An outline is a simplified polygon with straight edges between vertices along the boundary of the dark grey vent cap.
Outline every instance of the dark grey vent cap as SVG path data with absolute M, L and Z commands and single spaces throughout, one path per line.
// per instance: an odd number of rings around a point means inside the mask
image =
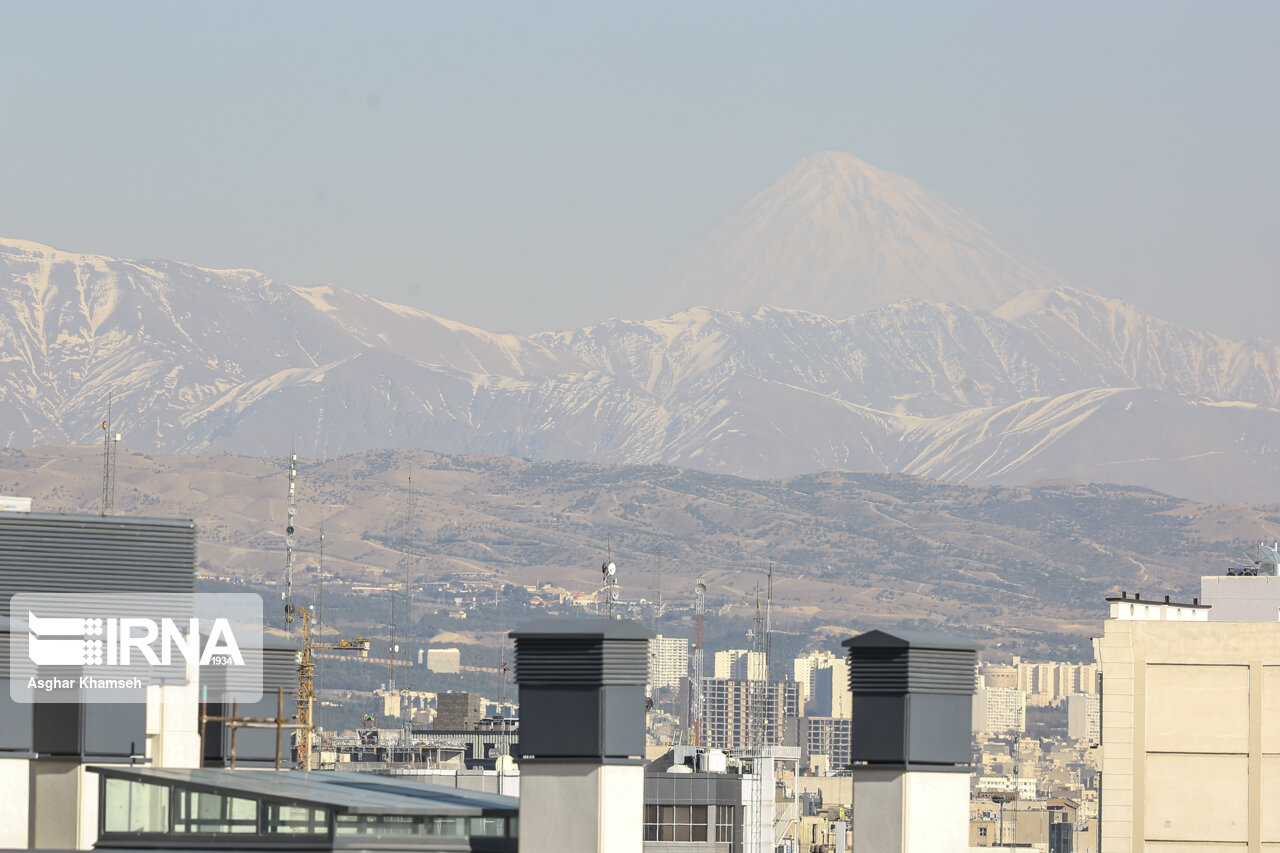
M 648 644 L 651 634 L 637 623 L 627 621 L 554 618 L 534 621 L 510 633 L 515 640 L 515 680 L 522 687 L 645 685 L 648 677 Z
M 520 689 L 520 742 L 523 761 L 642 762 L 645 750 L 645 685 L 648 675 L 648 642 L 652 635 L 637 623 L 619 620 L 554 618 L 534 621 L 510 633 L 515 641 L 515 677 Z
M 851 758 L 856 763 L 877 767 L 946 769 L 965 767 L 971 759 L 971 697 L 975 689 L 977 645 L 964 639 L 929 632 L 872 630 L 842 643 L 849 651 L 850 682 L 855 711 L 852 727 Z

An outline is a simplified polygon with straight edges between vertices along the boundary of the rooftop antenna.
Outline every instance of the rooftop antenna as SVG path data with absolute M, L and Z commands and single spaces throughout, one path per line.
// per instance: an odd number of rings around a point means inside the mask
M 116 482 L 116 467 L 117 447 L 122 438 L 121 434 L 114 432 L 111 413 L 111 396 L 108 394 L 106 419 L 102 423 L 104 444 L 103 477 L 100 515 L 105 517 L 113 514 Z
M 700 578 L 695 585 L 695 609 L 696 619 L 694 652 L 692 666 L 692 677 L 691 706 L 690 710 L 693 746 L 701 746 L 704 717 L 705 634 L 705 598 L 707 586 Z
M 766 705 L 769 692 L 767 680 L 767 606 L 762 610 L 758 584 L 755 595 L 756 610 L 752 629 L 747 635 L 753 640 L 752 653 L 748 653 L 748 754 L 751 758 L 753 776 L 751 790 L 752 807 L 756 817 L 753 821 L 756 833 L 755 850 L 763 850 L 763 825 L 759 817 L 763 808 L 765 787 L 763 778 L 765 745 L 767 740 L 768 712 Z M 769 596 L 771 592 L 772 568 L 770 564 L 769 575 Z
M 285 620 L 290 638 L 292 636 L 292 626 L 295 616 L 292 595 L 293 573 L 295 561 L 294 549 L 296 544 L 294 523 L 297 511 L 296 496 L 297 456 L 292 447 L 291 441 L 291 451 L 288 463 L 288 481 L 287 514 L 285 533 L 286 560 L 285 573 L 285 589 L 282 594 L 285 606 Z
M 509 664 L 507 659 L 506 636 L 504 633 L 501 641 L 500 648 L 500 704 L 506 704 L 506 699 L 507 676 L 509 669 Z
M 387 693 L 394 693 L 396 689 L 396 657 L 399 647 L 396 641 L 396 632 L 395 605 L 396 597 L 394 587 L 390 591 L 390 634 L 388 648 L 388 656 L 389 674 L 387 688 Z
M 325 538 L 323 522 L 320 523 L 319 528 L 318 566 L 317 571 L 318 587 L 314 610 L 317 633 L 322 634 L 323 630 L 324 556 L 324 548 Z M 319 693 L 321 688 L 320 681 L 320 667 L 318 662 L 315 667 L 313 676 L 315 693 Z M 312 712 L 312 724 L 319 727 L 320 720 L 319 707 Z
M 619 593 L 617 575 L 617 567 L 611 556 L 611 543 L 608 547 L 607 558 L 602 564 L 601 612 L 605 619 L 612 619 L 614 606 L 619 598 Z
M 769 561 L 767 579 L 767 591 L 764 626 L 764 677 L 767 681 L 769 675 L 769 669 L 771 658 L 771 614 L 773 594 L 773 562 Z
M 413 573 L 417 559 L 412 547 L 415 501 L 415 494 L 411 472 L 408 479 L 408 497 L 403 537 L 404 585 L 404 609 L 405 635 L 404 640 L 407 650 L 412 650 L 413 644 L 412 595 Z M 406 672 L 405 679 L 408 683 L 410 674 Z M 405 688 L 410 690 L 410 685 L 406 683 Z
M 661 581 L 661 549 L 657 548 L 655 552 L 654 586 L 651 605 L 651 632 L 656 636 L 658 635 L 659 623 L 663 611 Z

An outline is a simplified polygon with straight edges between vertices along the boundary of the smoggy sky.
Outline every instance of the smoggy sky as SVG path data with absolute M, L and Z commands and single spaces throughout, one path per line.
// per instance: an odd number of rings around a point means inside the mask
M 1276 166 L 1279 5 L 1272 3 L 705 3 L 565 4 L 0 3 L 0 234 L 116 257 L 168 258 L 214 267 L 252 267 L 295 284 L 333 283 L 495 330 L 534 331 L 576 325 L 590 304 L 690 243 L 801 158 L 822 150 L 842 150 L 918 182 L 957 203 L 1025 253 L 1107 295 L 1125 297 L 1150 313 L 1234 338 L 1276 337 L 1280 170 Z

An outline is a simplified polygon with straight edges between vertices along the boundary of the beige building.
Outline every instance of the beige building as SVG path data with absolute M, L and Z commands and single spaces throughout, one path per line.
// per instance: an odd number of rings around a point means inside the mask
M 793 660 L 793 679 L 800 684 L 802 705 L 807 704 L 811 699 L 813 692 L 813 677 L 815 672 L 820 669 L 833 667 L 839 663 L 844 662 L 847 672 L 847 660 L 842 656 L 838 656 L 831 652 L 825 650 L 806 654 Z
M 434 648 L 426 651 L 426 665 L 431 672 L 438 673 L 456 674 L 460 672 L 460 651 L 456 648 Z
M 1280 851 L 1280 758 L 1280 622 L 1213 622 L 1206 606 L 1141 600 L 1126 596 L 1109 599 L 1110 613 L 1103 636 L 1094 642 L 1103 678 L 1102 731 L 1101 853 L 1171 853 L 1192 850 Z
M 765 653 L 740 649 L 717 651 L 713 659 L 713 674 L 716 679 L 754 680 L 763 680 L 767 677 Z
M 979 687 L 992 688 L 996 687 L 1018 689 L 1019 681 L 1019 671 L 1016 666 L 1005 664 L 981 663 L 979 669 Z

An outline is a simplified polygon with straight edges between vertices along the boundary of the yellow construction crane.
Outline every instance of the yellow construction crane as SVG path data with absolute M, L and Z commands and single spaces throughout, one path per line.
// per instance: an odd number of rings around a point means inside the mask
M 354 652 L 360 657 L 368 657 L 370 642 L 367 638 L 359 637 L 352 641 L 340 636 L 336 643 L 319 643 L 314 641 L 312 634 L 312 615 L 307 607 L 291 607 L 288 615 L 291 621 L 295 615 L 301 620 L 302 646 L 299 655 L 296 722 L 297 742 L 297 770 L 310 770 L 313 730 L 314 680 L 313 650 L 337 650 Z

